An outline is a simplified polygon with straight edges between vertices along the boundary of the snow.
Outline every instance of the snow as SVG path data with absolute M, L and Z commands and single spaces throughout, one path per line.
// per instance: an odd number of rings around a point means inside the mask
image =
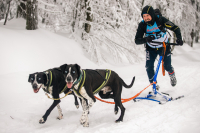
M 90 111 L 89 118 L 90 125 L 86 128 L 81 125 L 79 121 L 82 113 L 82 107 L 76 109 L 73 96 L 68 96 L 62 100 L 60 104 L 65 118 L 57 121 L 58 112 L 56 107 L 50 114 L 45 124 L 39 124 L 39 120 L 50 106 L 53 101 L 47 98 L 44 94 L 43 90 L 36 94 L 34 93 L 28 80 L 29 74 L 46 70 L 50 68 L 57 67 L 65 63 L 70 64 L 77 63 L 84 69 L 111 69 L 117 72 L 124 80 L 129 85 L 133 76 L 137 76 L 135 82 L 131 89 L 123 88 L 122 98 L 128 98 L 133 96 L 139 92 L 149 84 L 145 68 L 145 59 L 139 63 L 121 65 L 107 64 L 105 63 L 99 66 L 88 59 L 81 45 L 73 40 L 68 39 L 65 35 L 54 33 L 41 29 L 31 31 L 25 30 L 25 20 L 21 19 L 15 19 L 7 22 L 5 26 L 1 20 L 0 25 L 0 60 L 1 64 L 0 75 L 0 133 L 53 133 L 57 132 L 62 133 L 115 133 L 113 132 L 124 133 L 133 132 L 140 133 L 200 133 L 200 108 L 199 104 L 200 100 L 199 93 L 200 95 L 200 68 L 200 44 L 198 43 L 192 48 L 185 44 L 181 47 L 176 47 L 172 56 L 172 64 L 175 69 L 178 84 L 174 87 L 171 86 L 168 74 L 164 77 L 160 71 L 158 75 L 158 83 L 162 91 L 168 93 L 173 97 L 184 95 L 185 97 L 181 99 L 161 105 L 152 101 L 144 101 L 136 102 L 130 101 L 123 104 L 126 110 L 123 122 L 119 123 L 114 122 L 119 116 L 120 112 L 114 116 L 114 105 L 109 104 L 98 101 L 94 104 Z M 140 95 L 145 97 L 152 88 L 150 87 Z

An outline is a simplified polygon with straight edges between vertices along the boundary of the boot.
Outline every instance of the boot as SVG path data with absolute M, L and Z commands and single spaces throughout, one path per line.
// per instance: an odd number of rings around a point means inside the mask
M 169 73 L 170 78 L 170 82 L 173 87 L 177 84 L 176 75 L 175 77 L 175 72 L 174 71 L 171 73 Z

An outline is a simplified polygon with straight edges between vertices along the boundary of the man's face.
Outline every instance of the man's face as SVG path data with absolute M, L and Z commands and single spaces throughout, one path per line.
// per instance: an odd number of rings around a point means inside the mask
M 148 14 L 143 14 L 143 18 L 145 22 L 147 22 L 152 20 L 152 17 Z

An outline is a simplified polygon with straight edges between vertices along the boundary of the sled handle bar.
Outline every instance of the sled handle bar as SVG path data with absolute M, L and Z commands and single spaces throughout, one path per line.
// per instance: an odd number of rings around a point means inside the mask
M 173 45 L 179 45 L 176 43 L 166 43 L 164 44 Z M 154 43 L 163 44 L 163 42 L 159 42 L 153 41 L 151 42 Z

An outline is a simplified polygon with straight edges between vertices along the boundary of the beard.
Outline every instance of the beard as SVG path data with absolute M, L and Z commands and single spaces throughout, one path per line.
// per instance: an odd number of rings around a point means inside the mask
M 151 20 L 149 21 L 145 21 L 146 24 L 150 26 L 153 26 L 154 24 L 155 23 Z
M 149 19 L 147 19 L 143 21 L 147 22 L 150 22 L 152 20 Z

